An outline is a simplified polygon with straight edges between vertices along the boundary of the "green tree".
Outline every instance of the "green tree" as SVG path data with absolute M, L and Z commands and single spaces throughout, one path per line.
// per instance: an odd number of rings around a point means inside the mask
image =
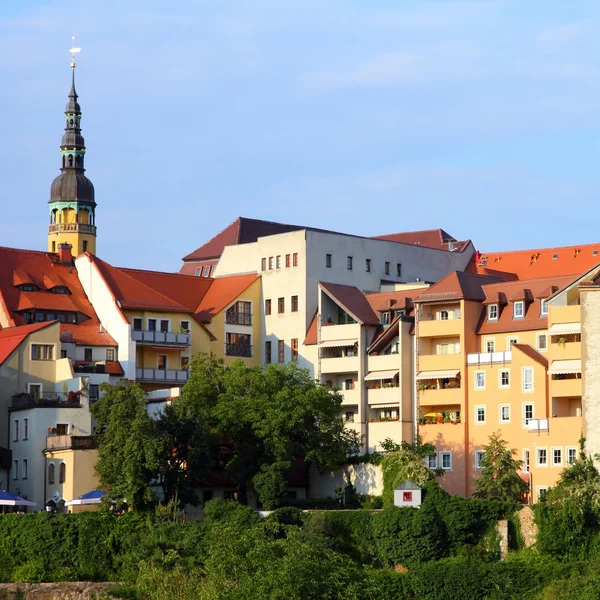
M 507 501 L 520 502 L 530 486 L 519 476 L 518 472 L 523 465 L 523 461 L 513 458 L 516 451 L 507 447 L 507 442 L 500 437 L 500 432 L 490 435 L 488 444 L 483 447 L 483 457 L 480 462 L 482 470 L 476 481 L 474 496 L 480 498 L 488 498 Z
M 307 464 L 322 470 L 332 470 L 342 465 L 349 454 L 358 452 L 359 441 L 356 433 L 344 427 L 341 417 L 341 396 L 311 379 L 308 372 L 293 365 L 271 365 L 266 368 L 245 366 L 241 360 L 226 368 L 223 363 L 201 354 L 192 361 L 190 378 L 183 391 L 183 398 L 190 410 L 210 424 L 222 446 L 228 448 L 221 455 L 227 475 L 236 485 L 240 501 L 246 503 L 246 489 L 251 483 L 265 509 L 276 507 L 287 485 L 288 474 L 298 457 L 304 458 Z
M 104 393 L 101 399 L 92 405 L 91 411 L 96 423 L 99 444 L 96 471 L 100 478 L 101 488 L 107 492 L 107 500 L 113 502 L 118 506 L 124 503 L 135 509 L 144 509 L 156 502 L 156 497 L 151 488 L 150 483 L 159 470 L 159 461 L 161 441 L 158 435 L 156 422 L 151 419 L 146 410 L 146 395 L 143 389 L 137 384 L 124 380 L 113 386 L 104 383 L 101 388 Z

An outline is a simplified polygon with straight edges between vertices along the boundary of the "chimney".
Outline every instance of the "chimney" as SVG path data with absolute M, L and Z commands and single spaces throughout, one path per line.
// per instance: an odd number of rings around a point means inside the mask
M 60 262 L 65 265 L 73 265 L 73 259 L 71 250 L 73 246 L 67 243 L 62 243 L 58 245 L 58 254 Z

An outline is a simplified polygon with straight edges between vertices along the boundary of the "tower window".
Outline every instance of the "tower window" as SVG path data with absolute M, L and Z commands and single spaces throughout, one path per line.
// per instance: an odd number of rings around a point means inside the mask
M 68 158 L 69 167 L 72 167 L 73 165 L 73 155 L 69 153 Z
M 83 242 L 83 252 L 86 252 L 88 249 L 88 242 L 89 241 L 85 240 Z

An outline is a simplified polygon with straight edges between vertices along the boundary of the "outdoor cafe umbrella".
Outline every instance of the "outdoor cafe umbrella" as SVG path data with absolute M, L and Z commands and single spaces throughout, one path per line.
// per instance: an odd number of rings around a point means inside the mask
M 95 489 L 71 500 L 65 503 L 66 506 L 83 505 L 100 504 L 102 498 L 106 493 L 100 490 Z
M 4 491 L 0 491 L 0 506 L 34 506 L 37 504 L 35 502 L 28 500 L 14 494 Z

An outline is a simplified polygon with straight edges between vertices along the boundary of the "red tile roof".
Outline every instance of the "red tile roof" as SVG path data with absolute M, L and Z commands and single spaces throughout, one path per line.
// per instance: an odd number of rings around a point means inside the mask
M 377 236 L 372 236 L 375 239 L 398 242 L 450 251 L 453 247 L 455 251 L 461 252 L 470 244 L 470 240 L 464 241 L 458 241 L 452 236 L 442 229 L 432 229 L 419 231 L 394 233 Z
M 319 282 L 319 286 L 334 300 L 352 316 L 357 322 L 368 325 L 377 325 L 381 322 L 379 316 L 374 312 L 366 298 L 364 293 L 357 288 L 353 286 L 321 282 Z
M 56 323 L 56 321 L 51 322 L 37 323 L 32 324 L 7 328 L 0 330 L 0 366 L 7 359 L 30 334 L 45 328 Z
M 381 292 L 367 293 L 365 296 L 372 309 L 376 312 L 381 312 L 391 310 L 404 310 L 406 315 L 412 313 L 414 307 L 412 299 L 417 296 L 427 288 L 416 288 L 418 289 Z
M 58 255 L 54 253 L 0 247 L 0 304 L 6 315 L 5 325 L 10 327 L 27 324 L 21 311 L 31 312 L 36 309 L 50 311 L 78 313 L 88 318 L 79 324 L 60 323 L 61 335 L 69 335 L 74 343 L 84 345 L 97 345 L 116 346 L 114 339 L 106 332 L 102 333 L 99 320 L 81 285 L 75 268 L 71 265 L 62 264 L 59 260 Z M 48 290 L 58 285 L 67 287 L 71 294 L 57 294 Z M 16 285 L 36 285 L 38 291 L 22 291 Z
M 106 373 L 110 375 L 124 376 L 124 372 L 120 362 L 116 361 L 106 361 Z
M 519 279 L 530 279 L 543 277 L 581 274 L 590 269 L 600 262 L 600 243 L 594 244 L 549 248 L 487 253 L 483 252 L 476 255 L 475 267 L 481 274 L 484 270 L 491 269 L 515 274 Z
M 213 280 L 208 291 L 196 309 L 196 315 L 202 322 L 209 322 L 219 312 L 229 305 L 255 282 L 261 277 L 253 273 L 244 275 L 236 275 L 218 278 Z M 260 311 L 261 307 L 259 306 L 254 308 L 255 311 Z
M 431 286 L 427 288 L 414 298 L 414 302 L 432 302 L 446 300 L 458 300 L 463 299 L 468 300 L 481 301 L 485 300 L 485 295 L 482 288 L 483 285 L 491 283 L 501 282 L 502 280 L 498 278 L 457 271 L 453 271 Z

